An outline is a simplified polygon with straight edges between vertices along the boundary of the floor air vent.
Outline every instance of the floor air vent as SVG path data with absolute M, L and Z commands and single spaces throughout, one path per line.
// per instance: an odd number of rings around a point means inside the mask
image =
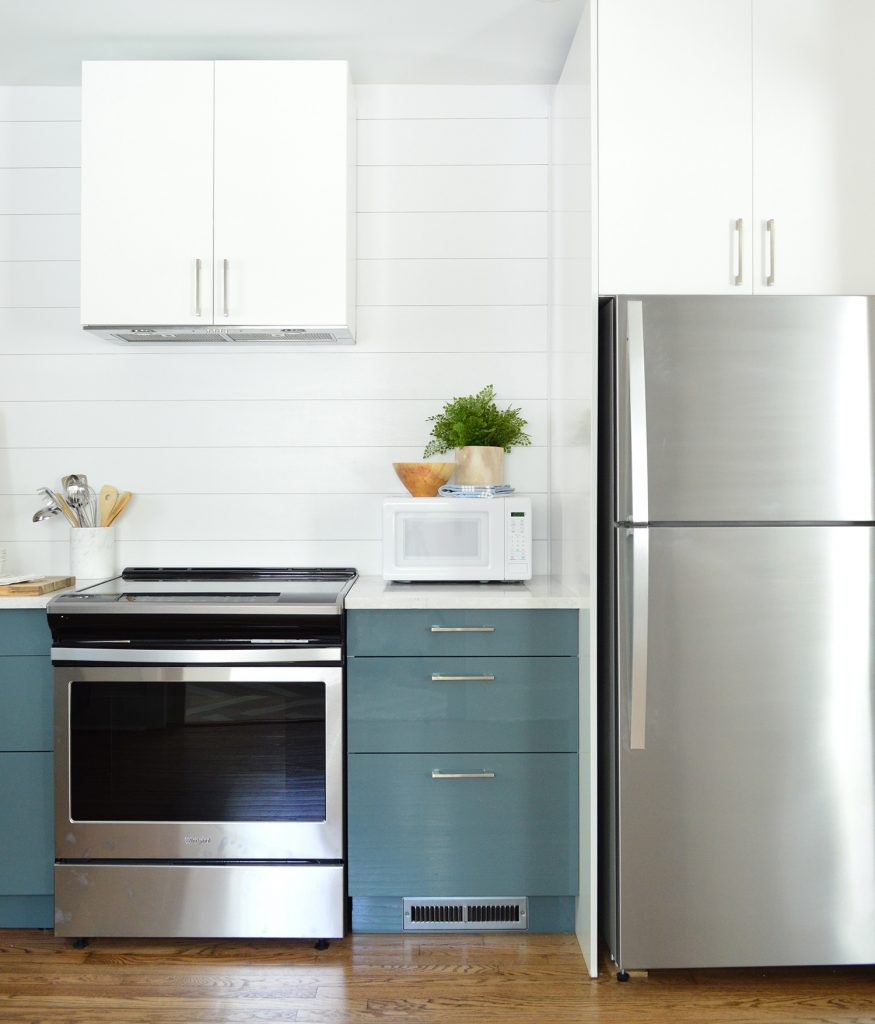
M 438 930 L 526 930 L 528 926 L 527 919 L 527 897 L 502 899 L 455 898 L 447 899 L 429 899 L 403 898 L 403 930 L 433 931 Z

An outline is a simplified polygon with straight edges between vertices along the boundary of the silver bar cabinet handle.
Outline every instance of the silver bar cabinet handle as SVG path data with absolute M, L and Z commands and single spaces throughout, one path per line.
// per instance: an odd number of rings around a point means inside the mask
M 229 259 L 223 259 L 223 275 L 222 279 L 223 283 L 223 316 L 228 318 L 229 314 Z
M 202 262 L 200 258 L 195 258 L 193 262 L 194 276 L 194 315 L 199 318 L 202 314 L 201 303 L 201 272 Z
M 628 302 L 627 313 L 627 342 L 629 377 L 629 405 L 631 460 L 631 517 L 633 522 L 647 522 L 649 518 L 647 428 L 643 312 L 643 302 L 636 300 Z
M 766 286 L 774 286 L 775 282 L 775 223 L 774 219 L 769 219 L 766 223 L 766 230 L 768 234 L 769 242 L 769 272 L 766 278 Z
M 435 682 L 450 681 L 495 681 L 495 675 L 488 674 L 480 675 L 445 675 L 432 673 L 431 680 Z
M 468 627 L 449 627 L 432 625 L 431 628 L 431 633 L 490 633 L 495 631 L 495 627 L 490 626 Z
M 630 529 L 632 543 L 633 585 L 632 630 L 631 649 L 630 746 L 632 750 L 645 750 L 646 729 L 647 677 L 649 593 L 649 527 Z
M 434 769 L 431 774 L 433 779 L 490 779 L 495 778 L 495 772 L 487 770 L 474 773 L 453 773 L 443 772 L 438 769 Z
M 743 284 L 743 255 L 744 249 L 743 226 L 743 218 L 738 218 L 735 222 L 735 229 L 737 244 L 737 273 L 735 277 L 734 283 L 737 287 Z

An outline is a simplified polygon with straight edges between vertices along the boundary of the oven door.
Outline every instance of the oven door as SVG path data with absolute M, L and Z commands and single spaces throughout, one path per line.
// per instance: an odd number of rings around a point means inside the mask
M 55 761 L 56 807 L 55 849 L 57 860 L 341 860 L 343 855 L 342 806 L 342 666 L 321 664 L 280 667 L 214 666 L 60 666 L 55 667 Z

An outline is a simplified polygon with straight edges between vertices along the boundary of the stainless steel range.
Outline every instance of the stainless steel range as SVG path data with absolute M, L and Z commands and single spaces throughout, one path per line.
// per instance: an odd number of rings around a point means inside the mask
M 55 684 L 55 933 L 62 936 L 341 937 L 344 929 L 343 739 L 344 597 L 357 576 L 352 569 L 126 569 L 120 577 L 53 599 L 48 606 Z

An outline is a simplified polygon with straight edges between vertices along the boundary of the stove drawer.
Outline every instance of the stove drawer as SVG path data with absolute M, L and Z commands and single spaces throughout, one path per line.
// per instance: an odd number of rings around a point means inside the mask
M 422 657 L 418 658 L 353 658 L 348 662 L 347 683 L 348 748 L 350 752 L 461 751 L 526 752 L 576 751 L 578 739 L 578 659 L 561 657 L 495 658 Z
M 357 754 L 349 756 L 349 891 L 351 896 L 447 896 L 574 895 L 577 891 L 577 756 L 573 754 L 481 754 Z
M 491 609 L 433 610 L 351 610 L 348 614 L 348 653 L 349 657 L 454 656 L 577 656 L 579 611 L 572 609 L 533 609 L 495 610 Z

